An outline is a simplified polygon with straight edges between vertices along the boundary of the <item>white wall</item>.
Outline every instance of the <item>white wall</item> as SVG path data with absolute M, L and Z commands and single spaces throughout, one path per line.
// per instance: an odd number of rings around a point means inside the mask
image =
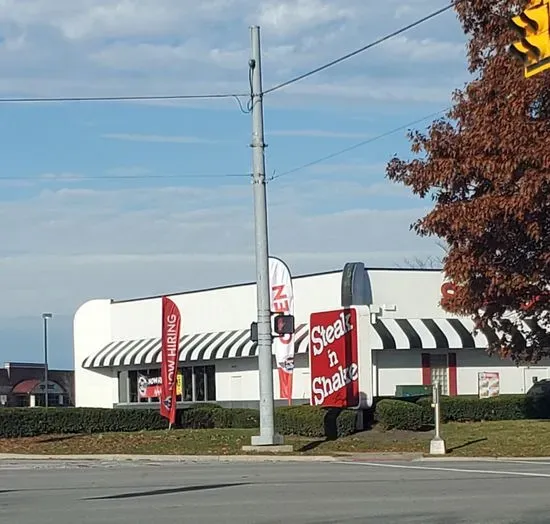
M 182 332 L 193 333 L 247 328 L 256 317 L 256 284 L 249 284 L 196 292 L 177 294 L 170 297 L 178 306 L 182 314 Z M 436 317 L 449 316 L 439 306 L 440 288 L 445 278 L 441 272 L 406 270 L 368 270 L 368 275 L 374 307 L 397 306 L 395 311 L 382 310 L 383 317 Z M 111 305 L 113 340 L 159 337 L 161 328 L 161 298 L 146 298 L 134 301 L 116 302 Z M 295 298 L 295 314 L 297 323 L 308 322 L 311 312 L 340 308 L 341 270 L 336 272 L 293 279 Z
M 180 309 L 182 316 L 182 332 L 196 333 L 248 328 L 257 317 L 256 306 L 256 289 L 255 285 L 244 285 L 170 296 Z M 111 307 L 113 340 L 160 337 L 161 327 L 161 297 L 127 302 L 113 303 Z M 340 272 L 310 277 L 294 279 L 296 323 L 309 322 L 309 312 L 340 307 Z
M 218 401 L 230 401 L 259 400 L 259 387 L 257 365 L 257 359 L 252 358 L 237 359 L 216 361 L 216 396 Z M 310 398 L 310 380 L 308 359 L 306 355 L 296 355 L 293 385 L 293 399 Z M 273 374 L 274 396 L 276 400 L 280 399 L 278 371 L 273 363 Z
M 535 375 L 540 379 L 549 377 L 550 360 L 542 361 L 536 366 L 522 366 L 518 367 L 512 362 L 488 355 L 482 351 L 457 351 L 457 394 L 462 395 L 478 395 L 478 372 L 498 372 L 500 376 L 500 393 L 505 394 L 524 393 L 532 386 L 531 376 Z
M 439 271 L 411 270 L 371 270 L 366 272 L 371 286 L 373 309 L 380 307 L 383 318 L 438 318 L 451 316 L 439 306 L 441 295 L 440 289 L 445 279 L 444 274 Z M 394 312 L 382 306 L 396 306 Z
M 421 351 L 403 351 L 383 350 L 381 351 L 374 351 L 374 358 L 377 364 L 377 370 L 378 392 L 374 389 L 374 395 L 385 396 L 391 396 L 395 394 L 395 389 L 396 385 L 422 385 L 422 376 Z
M 512 362 L 487 355 L 483 350 L 460 350 L 455 352 L 457 356 L 457 395 L 478 395 L 478 372 L 498 372 L 500 376 L 500 394 L 519 394 L 524 393 L 532 386 L 532 377 L 536 376 L 539 380 L 550 377 L 550 360 L 541 361 L 537 366 L 522 366 L 518 367 Z M 383 350 L 373 352 L 377 370 L 375 378 L 378 382 L 378 394 L 375 385 L 374 394 L 384 396 L 395 394 L 395 386 L 400 385 L 422 385 L 422 375 L 421 351 L 397 351 Z
M 73 325 L 74 331 L 75 379 L 75 406 L 80 407 L 95 407 L 112 408 L 114 404 L 118 402 L 118 385 L 116 371 L 106 370 L 90 370 L 82 368 L 82 363 L 85 358 L 111 342 L 111 319 L 110 300 L 91 300 L 82 305 L 76 312 Z

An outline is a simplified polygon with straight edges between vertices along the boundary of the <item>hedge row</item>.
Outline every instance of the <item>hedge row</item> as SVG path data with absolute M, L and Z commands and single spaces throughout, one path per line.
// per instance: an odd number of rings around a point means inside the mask
M 48 434 L 102 433 L 123 431 L 127 432 L 162 429 L 167 427 L 166 421 L 157 412 L 144 409 L 143 410 L 72 408 L 1 408 L 0 413 L 0 437 L 8 438 L 17 437 L 27 437 Z
M 351 435 L 357 431 L 357 412 L 353 410 L 324 409 L 305 405 L 275 408 L 275 429 L 283 435 L 295 435 L 311 437 L 324 437 L 333 438 Z M 203 405 L 181 411 L 179 422 L 179 427 L 200 429 L 215 428 L 260 428 L 259 410 L 242 408 L 224 408 L 214 405 Z
M 0 438 L 27 437 L 48 434 L 61 434 L 123 432 L 130 432 L 165 429 L 168 425 L 167 420 L 161 417 L 157 410 L 141 409 L 56 408 L 2 408 L 0 412 Z M 275 424 L 277 431 L 284 435 L 336 438 L 356 433 L 357 419 L 357 412 L 353 410 L 329 410 L 305 405 L 275 408 Z M 197 429 L 220 428 L 233 428 L 246 429 L 259 428 L 259 411 L 255 409 L 223 408 L 216 405 L 198 405 L 178 411 L 176 427 Z
M 501 396 L 485 399 L 481 399 L 474 397 L 441 397 L 441 422 L 469 422 L 537 419 L 550 419 L 550 405 L 539 400 L 520 395 L 501 395 Z M 375 406 L 375 418 L 385 429 L 400 429 L 417 431 L 423 427 L 434 423 L 434 411 L 431 406 L 432 398 L 424 397 L 417 400 L 393 399 L 382 399 Z
M 426 425 L 426 411 L 423 407 L 412 402 L 400 400 L 393 400 L 385 399 L 376 404 L 375 417 L 376 421 L 380 423 L 384 429 L 393 429 L 417 431 Z

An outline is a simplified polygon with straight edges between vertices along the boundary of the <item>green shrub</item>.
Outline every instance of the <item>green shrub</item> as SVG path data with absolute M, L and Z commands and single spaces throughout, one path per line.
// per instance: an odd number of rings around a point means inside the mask
M 426 423 L 426 413 L 422 406 L 405 400 L 395 400 L 385 399 L 378 402 L 375 409 L 375 419 L 386 429 L 395 429 L 416 431 L 422 428 Z
M 275 410 L 275 426 L 277 431 L 284 435 L 294 435 L 310 437 L 320 437 L 335 438 L 347 436 L 356 432 L 357 420 L 357 412 L 354 410 L 329 409 L 305 405 L 280 407 Z
M 0 437 L 8 438 L 17 437 L 28 437 L 46 434 L 91 433 L 114 432 L 126 432 L 161 429 L 167 427 L 167 423 L 157 411 L 136 409 L 131 410 L 121 409 L 62 408 L 2 408 L 0 412 Z
M 550 414 L 548 403 L 536 401 L 524 395 L 501 395 L 497 397 L 482 399 L 473 396 L 441 397 L 441 422 L 448 422 L 502 421 L 506 420 L 543 419 L 549 418 Z M 416 403 L 423 408 L 430 423 L 433 423 L 433 408 L 431 408 L 431 399 L 423 398 Z
M 197 405 L 181 411 L 178 426 L 182 428 L 199 429 L 224 428 L 231 428 L 246 429 L 259 427 L 259 411 L 254 409 L 232 408 L 223 408 L 219 406 L 203 406 Z
M 0 410 L 0 438 L 28 437 L 47 434 L 61 434 L 123 432 L 129 432 L 167 429 L 168 421 L 159 415 L 158 409 L 132 409 L 62 408 L 4 408 Z M 318 437 L 333 437 L 349 435 L 355 432 L 357 416 L 356 411 L 346 410 L 326 410 L 310 406 L 279 407 L 275 411 L 275 422 L 278 429 L 283 435 L 296 435 Z M 223 408 L 214 404 L 199 404 L 177 411 L 176 427 L 197 429 L 222 428 L 246 429 L 259 428 L 259 411 L 255 409 L 233 408 Z

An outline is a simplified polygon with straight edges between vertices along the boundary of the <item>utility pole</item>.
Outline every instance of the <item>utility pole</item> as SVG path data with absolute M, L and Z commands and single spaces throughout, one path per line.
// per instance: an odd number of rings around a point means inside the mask
M 47 326 L 48 319 L 51 319 L 53 315 L 50 313 L 42 313 L 43 323 L 43 339 L 44 361 L 44 372 L 45 394 L 45 408 L 49 408 L 48 372 L 48 324 Z
M 260 28 L 256 26 L 251 26 L 251 48 L 252 52 L 249 64 L 252 81 L 252 126 L 253 176 L 254 212 L 255 222 L 255 243 L 257 286 L 258 360 L 259 377 L 260 409 L 260 435 L 252 437 L 251 442 L 252 446 L 269 446 L 282 444 L 282 435 L 275 434 L 274 421 L 274 402 L 272 356 L 271 309 L 269 278 L 269 261 L 265 166 L 264 148 L 263 95 L 261 61 Z

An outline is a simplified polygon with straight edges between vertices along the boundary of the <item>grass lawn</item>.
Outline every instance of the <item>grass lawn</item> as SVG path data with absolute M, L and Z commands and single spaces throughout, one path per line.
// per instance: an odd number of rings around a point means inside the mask
M 178 430 L 130 433 L 108 433 L 92 435 L 50 435 L 28 438 L 0 439 L 0 453 L 57 454 L 142 454 L 219 455 L 242 454 L 241 447 L 250 443 L 250 438 L 258 430 Z M 505 422 L 451 423 L 442 425 L 441 432 L 451 456 L 550 456 L 550 421 L 503 421 Z M 331 441 L 298 437 L 285 437 L 285 443 L 294 444 L 295 454 L 317 454 L 330 455 L 340 453 L 383 452 L 415 452 L 428 453 L 432 432 L 383 431 L 375 428 L 353 436 Z

